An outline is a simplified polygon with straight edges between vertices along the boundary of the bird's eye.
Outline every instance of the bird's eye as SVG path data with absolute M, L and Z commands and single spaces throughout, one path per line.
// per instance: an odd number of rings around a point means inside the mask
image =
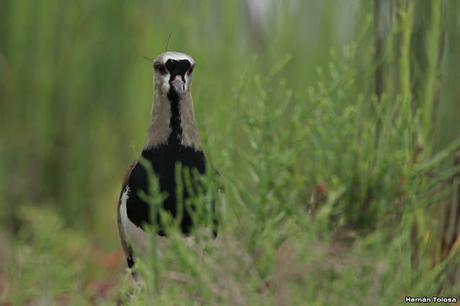
M 165 75 L 167 72 L 167 70 L 164 64 L 159 63 L 155 63 L 154 65 L 154 69 L 158 71 L 161 75 Z
M 188 72 L 187 70 L 188 74 L 192 74 L 194 70 L 194 67 L 196 66 L 192 65 L 188 70 Z
M 165 75 L 167 72 L 166 67 L 164 65 L 160 65 L 158 69 L 158 71 L 161 73 L 159 74 Z

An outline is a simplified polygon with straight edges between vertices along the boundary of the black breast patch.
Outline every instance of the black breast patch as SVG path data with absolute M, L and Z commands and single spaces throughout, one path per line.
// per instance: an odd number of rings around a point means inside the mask
M 177 187 L 175 174 L 176 162 L 181 163 L 184 168 L 196 171 L 201 174 L 205 174 L 206 168 L 206 164 L 205 157 L 202 151 L 197 151 L 192 148 L 183 146 L 179 144 L 173 143 L 142 151 L 142 157 L 151 163 L 155 174 L 158 178 L 161 192 L 166 194 L 167 196 L 163 203 L 163 207 L 166 211 L 170 212 L 173 217 L 177 217 L 176 189 Z M 139 162 L 130 174 L 128 184 L 130 188 L 130 193 L 127 204 L 127 212 L 129 220 L 141 228 L 147 224 L 151 224 L 149 204 L 143 201 L 139 196 L 140 192 L 148 193 L 148 178 L 147 173 L 143 166 Z M 181 230 L 184 234 L 189 234 L 192 226 L 192 218 L 188 212 L 185 210 L 180 224 Z M 164 236 L 164 230 L 159 223 L 159 234 Z M 183 194 L 184 202 L 189 196 L 185 190 Z M 192 177 L 192 181 L 197 179 Z

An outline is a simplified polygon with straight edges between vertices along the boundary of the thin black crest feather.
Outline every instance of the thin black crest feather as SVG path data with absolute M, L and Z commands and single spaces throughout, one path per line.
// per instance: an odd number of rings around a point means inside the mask
M 155 59 L 153 58 L 151 58 L 147 56 L 143 55 L 142 56 L 142 57 L 150 62 L 151 62 Z
M 168 49 L 169 44 L 172 34 L 172 32 L 170 32 L 168 36 L 167 43 L 166 41 L 165 51 L 169 50 Z M 155 59 L 144 55 L 142 55 L 142 57 L 150 62 L 151 62 Z
M 168 36 L 167 42 L 165 47 L 165 51 L 169 50 L 168 49 L 169 44 L 172 34 L 172 32 L 170 32 Z

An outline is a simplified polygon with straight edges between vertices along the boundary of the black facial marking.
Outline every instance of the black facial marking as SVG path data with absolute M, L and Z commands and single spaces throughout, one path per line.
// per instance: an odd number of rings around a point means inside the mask
M 165 65 L 169 72 L 171 77 L 170 80 L 173 80 L 175 76 L 180 75 L 184 80 L 184 76 L 186 72 L 190 69 L 191 65 L 190 61 L 188 60 L 180 60 L 168 59 Z
M 171 111 L 170 126 L 172 131 L 169 136 L 168 143 L 179 143 L 182 136 L 181 119 L 180 120 L 179 105 L 180 103 L 178 95 L 172 86 L 170 86 L 170 89 L 167 95 L 171 103 Z M 181 78 L 185 83 L 185 73 L 189 72 L 193 67 L 189 60 L 177 60 L 169 59 L 165 65 L 170 73 L 170 83 L 178 74 Z

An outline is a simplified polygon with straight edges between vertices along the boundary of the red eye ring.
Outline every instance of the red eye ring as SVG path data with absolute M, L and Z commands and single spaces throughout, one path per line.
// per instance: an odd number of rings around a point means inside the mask
M 187 74 L 192 74 L 194 70 L 194 67 L 196 66 L 192 65 L 187 72 L 189 73 Z
M 163 75 L 167 74 L 167 70 L 164 64 L 159 63 L 155 63 L 154 65 L 154 69 L 158 71 L 161 75 Z

